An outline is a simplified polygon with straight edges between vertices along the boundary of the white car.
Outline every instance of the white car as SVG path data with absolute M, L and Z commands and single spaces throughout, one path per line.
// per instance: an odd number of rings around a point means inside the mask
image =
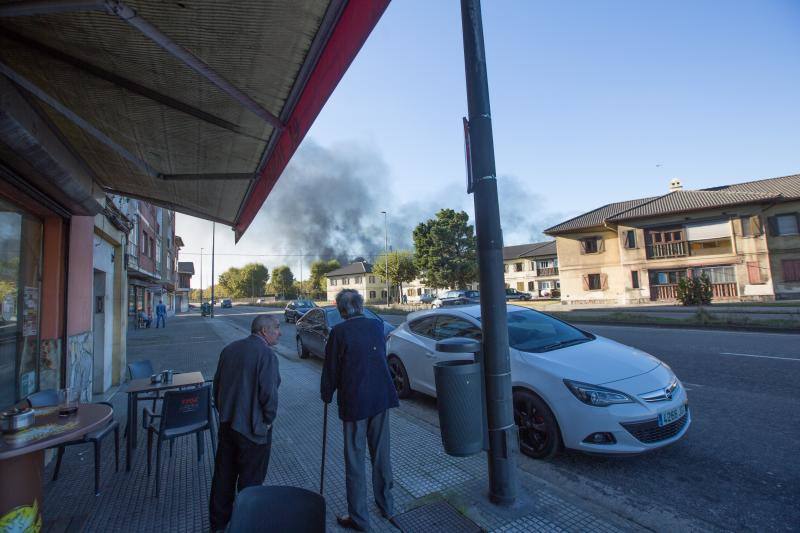
M 514 417 L 520 431 L 520 448 L 525 454 L 537 458 L 550 458 L 563 447 L 591 453 L 614 454 L 636 454 L 669 445 L 685 436 L 691 422 L 686 391 L 670 368 L 656 358 L 642 351 L 584 331 L 542 313 L 515 305 L 508 305 L 508 325 L 513 391 Z M 408 397 L 413 390 L 436 397 L 433 366 L 438 361 L 469 358 L 469 354 L 442 353 L 436 350 L 436 341 L 456 337 L 480 339 L 480 305 L 470 305 L 410 313 L 405 322 L 390 334 L 387 347 L 390 369 L 400 398 Z

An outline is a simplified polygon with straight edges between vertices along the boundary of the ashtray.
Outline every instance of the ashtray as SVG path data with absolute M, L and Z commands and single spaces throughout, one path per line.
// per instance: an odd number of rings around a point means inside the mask
M 163 374 L 160 373 L 156 374 L 152 374 L 150 377 L 150 382 L 153 384 L 161 383 L 162 381 L 162 375 Z
M 31 426 L 34 424 L 34 410 L 29 407 L 25 407 L 21 408 L 13 408 L 0 413 L 0 431 L 7 433 L 15 432 Z

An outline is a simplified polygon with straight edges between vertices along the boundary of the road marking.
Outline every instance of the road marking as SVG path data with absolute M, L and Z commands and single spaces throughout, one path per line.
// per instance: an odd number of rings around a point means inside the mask
M 719 355 L 736 356 L 748 357 L 757 358 L 762 358 L 782 360 L 786 360 L 791 361 L 800 362 L 799 358 L 786 357 L 749 354 L 737 353 L 723 352 Z

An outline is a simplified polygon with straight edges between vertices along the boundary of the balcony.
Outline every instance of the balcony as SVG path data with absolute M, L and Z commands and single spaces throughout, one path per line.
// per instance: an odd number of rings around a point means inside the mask
M 651 299 L 658 301 L 673 301 L 677 299 L 677 284 L 666 284 L 662 285 L 653 285 L 651 288 Z M 727 283 L 712 283 L 712 300 L 725 299 L 734 298 L 738 296 L 738 288 L 735 282 Z
M 546 267 L 544 268 L 537 268 L 536 275 L 541 277 L 546 276 L 554 276 L 558 275 L 559 271 L 558 267 Z
M 654 243 L 647 246 L 647 255 L 648 259 L 660 259 L 667 258 L 684 257 L 689 255 L 689 243 L 686 241 L 674 241 L 676 242 L 660 243 Z

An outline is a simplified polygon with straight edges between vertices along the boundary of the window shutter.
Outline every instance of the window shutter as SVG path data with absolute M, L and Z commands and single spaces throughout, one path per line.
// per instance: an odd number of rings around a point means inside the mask
M 776 217 L 772 216 L 774 217 L 768 217 L 767 219 L 769 230 L 769 234 L 773 236 L 779 235 L 778 234 L 777 222 Z
M 619 236 L 620 236 L 620 240 L 621 246 L 623 249 L 627 249 L 628 233 L 630 232 L 626 230 L 627 231 L 622 231 Z
M 582 239 L 579 241 L 580 245 L 580 252 L 581 254 L 585 254 L 586 252 L 586 240 L 584 239 Z
M 608 288 L 608 278 L 607 274 L 600 274 L 601 284 L 601 290 L 607 290 Z
M 758 284 L 762 283 L 761 274 L 759 264 L 756 260 L 755 262 L 747 262 L 748 278 L 750 284 Z
M 597 249 L 597 253 L 601 253 L 605 251 L 605 241 L 603 238 L 599 237 L 597 239 L 596 237 Z
M 752 232 L 753 236 L 759 236 L 764 233 L 762 223 L 762 218 L 758 215 L 753 215 L 750 220 Z
M 583 290 L 587 291 L 590 290 L 589 280 L 589 276 L 587 275 L 583 275 L 582 278 Z

